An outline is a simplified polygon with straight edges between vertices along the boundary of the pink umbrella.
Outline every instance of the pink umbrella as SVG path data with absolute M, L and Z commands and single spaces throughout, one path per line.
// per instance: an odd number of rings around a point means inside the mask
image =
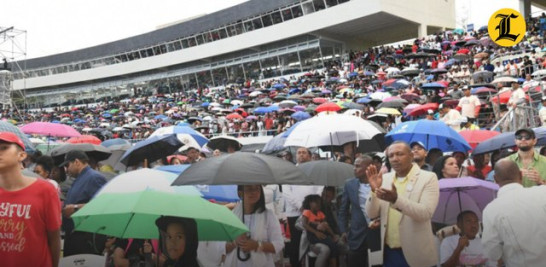
M 408 113 L 412 111 L 414 109 L 421 106 L 421 104 L 410 104 L 408 105 L 404 108 L 403 112 L 407 114 Z
M 82 135 L 73 128 L 69 126 L 62 124 L 46 122 L 33 122 L 28 124 L 24 125 L 19 129 L 26 134 L 34 134 L 46 136 L 63 137 L 77 137 Z
M 400 100 L 403 99 L 397 96 L 390 96 L 392 97 L 388 97 L 383 100 L 383 102 L 387 102 L 396 100 Z

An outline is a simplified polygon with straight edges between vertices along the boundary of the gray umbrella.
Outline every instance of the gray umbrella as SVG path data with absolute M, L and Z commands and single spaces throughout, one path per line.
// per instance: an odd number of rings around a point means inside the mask
M 237 152 L 206 159 L 193 164 L 180 175 L 173 183 L 173 185 L 194 185 L 198 184 L 215 185 L 234 185 L 279 184 L 286 184 L 307 185 L 312 184 L 309 178 L 303 171 L 291 163 L 275 157 L 261 154 L 245 152 Z
M 407 100 L 401 99 L 397 99 L 395 100 L 390 101 L 386 102 L 383 102 L 377 106 L 378 110 L 380 108 L 402 108 L 408 103 Z
M 315 161 L 307 162 L 297 166 L 312 180 L 313 184 L 319 185 L 330 186 L 334 186 L 338 187 L 344 185 L 346 180 L 354 177 L 353 166 L 349 164 L 341 162 L 322 160 Z
M 55 148 L 49 151 L 49 155 L 53 158 L 56 165 L 61 164 L 64 160 L 65 154 L 73 150 L 79 150 L 85 152 L 89 158 L 92 158 L 98 162 L 107 159 L 111 154 L 108 148 L 102 146 L 85 143 L 86 144 L 66 144 Z
M 28 152 L 32 152 L 36 150 L 35 149 L 31 142 L 25 134 L 17 127 L 9 123 L 4 121 L 0 121 L 0 132 L 11 132 L 17 135 L 23 142 L 25 146 L 25 150 Z

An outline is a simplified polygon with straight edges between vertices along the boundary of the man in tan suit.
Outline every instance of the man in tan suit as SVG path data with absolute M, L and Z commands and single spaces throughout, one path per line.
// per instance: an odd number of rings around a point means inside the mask
M 381 223 L 381 232 L 384 266 L 410 266 L 414 267 L 434 266 L 438 263 L 436 246 L 431 226 L 431 219 L 435 211 L 439 197 L 439 190 L 438 179 L 434 173 L 422 170 L 413 162 L 413 155 L 408 144 L 397 140 L 387 148 L 387 156 L 394 172 L 386 173 L 385 177 L 372 165 L 367 168 L 367 175 L 372 191 L 365 207 L 367 213 L 370 218 L 380 217 Z

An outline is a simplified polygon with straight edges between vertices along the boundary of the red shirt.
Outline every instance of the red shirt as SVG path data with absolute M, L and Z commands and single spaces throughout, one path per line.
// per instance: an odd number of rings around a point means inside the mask
M 322 211 L 318 211 L 317 214 L 314 214 L 311 210 L 307 210 L 307 209 L 303 211 L 302 215 L 306 217 L 307 217 L 308 221 L 311 222 L 319 223 L 324 221 L 325 219 L 325 215 Z
M 51 257 L 47 240 L 47 231 L 52 231 L 60 229 L 61 223 L 61 214 L 59 198 L 57 192 L 52 184 L 42 179 L 38 179 L 27 187 L 17 191 L 6 191 L 0 187 L 0 260 L 2 266 L 34 266 L 51 267 Z
M 270 130 L 272 128 L 273 124 L 273 120 L 270 118 L 266 118 L 265 121 L 265 126 L 266 130 Z

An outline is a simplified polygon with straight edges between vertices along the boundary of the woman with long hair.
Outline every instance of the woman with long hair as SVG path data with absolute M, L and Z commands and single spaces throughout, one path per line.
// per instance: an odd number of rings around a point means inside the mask
M 156 224 L 160 232 L 160 249 L 163 254 L 162 256 L 166 258 L 161 266 L 166 267 L 198 267 L 197 256 L 198 240 L 197 229 L 197 225 L 194 219 L 169 216 L 163 216 L 156 220 Z
M 456 159 L 452 156 L 443 156 L 439 158 L 438 158 L 434 164 L 432 169 L 436 174 L 438 178 L 438 179 L 449 178 L 456 178 L 459 176 L 459 172 L 460 170 Z
M 229 242 L 225 244 L 226 254 L 224 265 L 228 267 L 247 267 L 275 267 L 275 254 L 280 252 L 284 246 L 284 241 L 281 232 L 280 224 L 272 210 L 266 208 L 263 187 L 260 185 L 246 185 L 244 186 L 238 185 L 238 193 L 242 201 L 237 203 L 233 210 L 234 214 L 238 217 L 243 219 L 245 225 L 249 228 L 250 232 L 240 236 L 233 242 Z

